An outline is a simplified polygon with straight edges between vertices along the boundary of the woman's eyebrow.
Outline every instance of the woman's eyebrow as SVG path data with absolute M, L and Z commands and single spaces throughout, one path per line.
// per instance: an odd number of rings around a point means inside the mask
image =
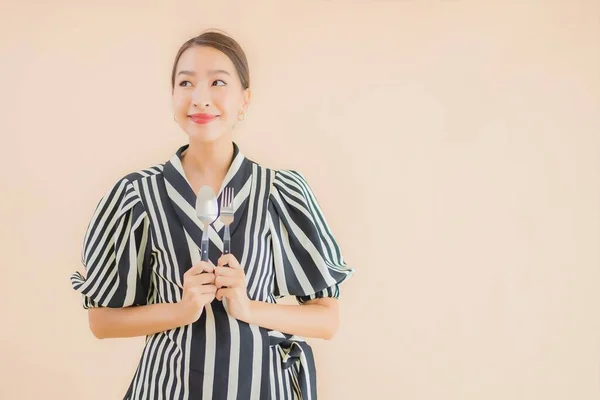
M 185 75 L 194 76 L 196 75 L 194 71 L 193 71 L 182 70 L 178 72 L 177 76 L 182 75 L 182 74 Z
M 209 70 L 208 73 L 212 75 L 222 73 L 230 76 L 230 73 L 228 71 L 220 69 L 216 69 L 218 70 Z
M 217 70 L 210 70 L 206 72 L 210 75 L 213 75 L 221 73 L 231 76 L 231 75 L 228 71 L 220 69 L 215 69 Z M 197 74 L 194 71 L 182 70 L 178 72 L 177 76 L 181 75 L 185 75 L 194 76 Z

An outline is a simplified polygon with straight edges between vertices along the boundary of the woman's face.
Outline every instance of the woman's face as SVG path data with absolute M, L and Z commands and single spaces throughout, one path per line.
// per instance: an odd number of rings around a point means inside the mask
M 190 140 L 206 142 L 211 142 L 219 139 L 226 135 L 230 135 L 239 115 L 247 108 L 251 91 L 243 89 L 238 74 L 231 60 L 223 53 L 211 47 L 201 46 L 193 46 L 185 51 L 181 56 L 177 65 L 172 101 L 175 118 L 181 127 L 189 135 Z

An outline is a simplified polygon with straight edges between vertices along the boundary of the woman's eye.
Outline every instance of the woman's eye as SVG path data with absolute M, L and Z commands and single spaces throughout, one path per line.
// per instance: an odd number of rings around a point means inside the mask
M 223 86 L 227 84 L 223 81 L 221 80 L 217 80 L 213 82 L 213 86 Z M 220 83 L 221 83 L 221 85 L 217 84 Z
M 185 87 L 189 86 L 185 84 L 187 83 L 190 84 L 192 83 L 188 81 L 183 81 L 181 82 L 180 82 L 179 86 Z

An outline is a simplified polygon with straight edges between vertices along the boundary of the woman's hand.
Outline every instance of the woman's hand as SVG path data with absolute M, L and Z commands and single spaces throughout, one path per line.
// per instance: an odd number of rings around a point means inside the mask
M 204 306 L 214 300 L 217 289 L 215 285 L 215 278 L 214 269 L 212 265 L 206 262 L 200 262 L 184 273 L 183 294 L 181 302 L 179 303 L 182 321 L 184 325 L 188 325 L 198 320 L 204 310 Z
M 214 270 L 215 277 L 215 284 L 217 288 L 216 297 L 219 301 L 227 300 L 226 309 L 229 315 L 246 323 L 278 331 L 301 336 L 328 339 L 332 338 L 337 328 L 338 322 L 338 305 L 336 299 L 328 298 L 319 298 L 308 301 L 303 305 L 289 305 L 250 300 L 247 293 L 245 272 L 233 255 L 227 253 L 219 259 Z
M 241 321 L 248 322 L 251 320 L 251 302 L 247 295 L 246 280 L 244 271 L 235 257 L 231 254 L 225 254 L 219 258 L 217 266 L 214 271 L 216 277 L 215 284 L 217 288 L 216 297 L 220 302 L 225 297 L 227 301 L 228 314 Z

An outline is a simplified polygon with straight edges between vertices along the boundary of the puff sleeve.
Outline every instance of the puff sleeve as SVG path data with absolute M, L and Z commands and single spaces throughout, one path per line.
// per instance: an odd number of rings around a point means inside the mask
M 275 272 L 274 297 L 295 296 L 300 304 L 315 298 L 329 297 L 338 298 L 340 294 L 339 285 L 352 275 L 354 271 L 346 265 L 337 242 L 332 233 L 324 217 L 317 200 L 306 180 L 299 172 L 290 170 L 277 170 L 273 179 L 269 203 L 269 213 Z
M 147 304 L 151 289 L 149 242 L 150 237 L 149 219 L 137 190 L 128 179 L 124 178 L 116 183 L 102 198 L 98 204 L 85 234 L 82 251 L 82 262 L 86 271 L 86 277 L 76 271 L 71 277 L 72 288 L 82 294 L 83 308 L 102 307 L 116 308 Z

